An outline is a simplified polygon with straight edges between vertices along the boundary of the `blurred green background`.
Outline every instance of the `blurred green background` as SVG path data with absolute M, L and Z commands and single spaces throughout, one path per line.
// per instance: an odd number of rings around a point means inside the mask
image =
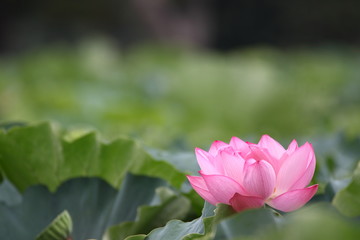
M 119 50 L 108 41 L 99 39 L 82 43 L 78 48 L 54 47 L 26 53 L 0 62 L 0 117 L 2 121 L 24 121 L 28 122 L 50 120 L 60 123 L 68 128 L 85 129 L 95 128 L 109 137 L 127 134 L 144 141 L 147 145 L 168 148 L 207 145 L 215 139 L 228 140 L 231 136 L 254 137 L 267 133 L 277 138 L 288 139 L 315 135 L 342 130 L 351 135 L 360 134 L 360 68 L 360 53 L 349 49 L 335 51 L 331 49 L 298 49 L 285 52 L 271 48 L 251 48 L 229 53 L 199 52 L 154 46 L 145 46 L 125 51 Z
M 216 139 L 227 141 L 233 136 L 249 139 L 256 139 L 264 133 L 286 142 L 294 138 L 309 137 L 342 131 L 351 137 L 360 134 L 360 52 L 356 41 L 358 32 L 342 34 L 340 28 L 352 29 L 355 21 L 350 5 L 343 9 L 334 4 L 318 13 L 322 18 L 290 14 L 294 9 L 285 3 L 270 7 L 263 3 L 235 5 L 200 1 L 181 3 L 172 0 L 171 8 L 163 1 L 154 1 L 154 5 L 138 0 L 134 6 L 129 2 L 118 5 L 113 1 L 98 2 L 94 1 L 83 7 L 57 1 L 55 6 L 41 5 L 41 1 L 31 4 L 17 6 L 9 2 L 5 5 L 9 12 L 2 17 L 7 21 L 0 30 L 3 35 L 0 42 L 0 122 L 33 122 L 50 120 L 80 132 L 97 128 L 107 139 L 122 135 L 129 135 L 153 147 L 172 149 L 190 149 L 196 146 L 205 147 Z M 169 20 L 169 26 L 163 26 L 148 13 L 158 13 L 160 10 L 169 14 L 159 20 Z M 237 15 L 250 9 L 255 15 L 251 18 L 245 14 L 241 20 Z M 327 28 L 318 33 L 322 22 Z M 307 7 L 297 4 L 299 8 L 305 11 Z M 197 9 L 195 16 L 191 15 L 192 9 Z M 344 20 L 335 23 L 333 18 L 340 19 Z M 293 36 L 297 29 L 299 38 Z M 181 24 L 173 19 L 176 15 Z

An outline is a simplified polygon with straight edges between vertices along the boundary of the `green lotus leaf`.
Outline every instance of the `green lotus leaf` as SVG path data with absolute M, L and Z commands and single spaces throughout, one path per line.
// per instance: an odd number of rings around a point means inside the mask
M 9 181 L 5 179 L 0 185 L 0 203 L 3 203 L 9 206 L 15 205 L 20 203 L 22 198 L 21 194 L 19 192 Z
M 71 217 L 67 211 L 65 210 L 54 219 L 47 228 L 42 231 L 36 238 L 36 240 L 66 240 L 70 238 L 71 236 L 73 226 Z
M 64 181 L 70 178 L 82 176 L 87 177 L 101 177 L 115 187 L 119 187 L 127 172 L 149 176 L 158 177 L 166 180 L 174 186 L 179 188 L 185 180 L 185 175 L 166 162 L 156 160 L 148 154 L 135 142 L 129 139 L 120 139 L 107 143 L 100 142 L 97 138 L 95 133 L 89 133 L 70 142 L 61 139 L 55 132 L 48 123 L 38 125 L 21 127 L 15 127 L 6 132 L 0 132 L 0 167 L 6 178 L 10 180 L 19 190 L 23 191 L 28 187 L 35 184 L 43 184 L 48 186 L 52 192 Z
M 357 167 L 354 172 L 352 179 L 349 185 L 345 188 L 339 191 L 335 196 L 333 200 L 333 204 L 337 207 L 338 210 L 344 214 L 344 215 L 353 217 L 360 216 L 360 162 L 359 160 Z
M 21 203 L 9 206 L 6 202 L 0 202 L 0 236 L 5 239 L 12 240 L 22 240 L 33 239 L 49 225 L 55 217 L 65 210 L 69 211 L 73 224 L 72 238 L 76 240 L 89 239 L 100 239 L 108 227 L 126 222 L 133 222 L 131 230 L 127 234 L 146 234 L 153 228 L 159 227 L 164 225 L 174 217 L 184 218 L 190 208 L 189 200 L 168 190 L 166 191 L 162 188 L 156 192 L 157 188 L 169 185 L 164 181 L 157 178 L 127 174 L 119 191 L 100 178 L 79 178 L 71 179 L 65 182 L 53 193 L 46 187 L 42 185 L 33 186 L 26 189 L 23 194 Z M 139 209 L 139 206 L 150 205 L 150 207 L 143 207 Z M 170 193 L 164 195 L 164 191 Z M 168 214 L 170 210 L 173 214 Z M 141 220 L 136 223 L 136 219 Z
M 138 209 L 138 213 L 136 221 L 132 222 L 125 222 L 115 226 L 110 227 L 107 231 L 103 239 L 104 240 L 120 240 L 124 239 L 128 236 L 133 235 L 137 233 L 148 233 L 155 228 L 165 225 L 168 220 L 175 219 L 184 219 L 190 211 L 190 202 L 187 198 L 183 197 L 179 197 L 175 195 L 170 191 L 171 194 L 167 193 L 170 190 L 163 188 L 159 188 L 158 195 L 162 199 L 162 204 L 157 206 L 143 206 Z
M 222 219 L 230 215 L 234 214 L 233 210 L 227 205 L 219 204 L 216 207 L 206 202 L 205 202 L 201 217 L 190 222 L 185 222 L 178 220 L 172 220 L 168 222 L 165 226 L 154 230 L 147 235 L 135 236 L 131 236 L 125 239 L 128 240 L 136 240 L 145 239 L 150 240 L 154 239 L 159 240 L 165 240 L 170 239 L 174 240 L 187 239 L 187 240 L 194 239 L 212 239 L 216 232 L 216 224 Z M 112 240 L 117 240 L 116 239 L 110 239 Z
M 354 219 L 346 218 L 338 213 L 335 208 L 328 203 L 316 203 L 307 206 L 297 211 L 283 215 L 280 215 L 270 208 L 266 208 L 249 210 L 235 214 L 225 208 L 225 212 L 222 208 L 227 206 L 222 205 L 218 206 L 214 215 L 214 207 L 207 205 L 204 206 L 204 215 L 198 219 L 188 222 L 173 220 L 167 223 L 165 227 L 160 228 L 153 230 L 149 235 L 137 235 L 126 238 L 126 240 L 152 240 L 168 240 L 168 239 L 181 240 L 242 240 L 246 239 L 251 240 L 255 239 L 262 240 L 311 239 L 311 240 L 324 239 L 336 240 L 337 239 L 358 239 L 360 236 L 360 231 L 358 227 L 359 219 Z M 206 216 L 206 211 L 209 211 L 210 216 Z

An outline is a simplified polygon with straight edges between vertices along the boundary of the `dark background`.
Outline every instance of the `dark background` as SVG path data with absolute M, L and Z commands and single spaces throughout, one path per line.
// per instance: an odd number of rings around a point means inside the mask
M 255 45 L 269 45 L 279 47 L 330 45 L 347 45 L 358 46 L 360 42 L 360 1 L 350 0 L 287 1 L 283 0 L 270 1 L 258 0 L 232 1 L 208 0 L 174 0 L 170 1 L 162 0 L 134 0 L 130 1 L 102 0 L 79 0 L 75 1 L 65 0 L 44 1 L 46 0 L 20 1 L 2 0 L 0 4 L 0 53 L 15 52 L 58 42 L 71 44 L 88 37 L 99 35 L 104 35 L 115 40 L 121 47 L 125 47 L 146 42 L 155 42 L 199 48 L 209 48 L 219 50 L 229 50 L 241 47 Z

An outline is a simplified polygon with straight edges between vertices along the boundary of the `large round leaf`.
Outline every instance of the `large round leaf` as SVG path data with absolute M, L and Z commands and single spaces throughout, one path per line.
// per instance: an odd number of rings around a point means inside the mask
M 339 191 L 335 196 L 333 200 L 333 204 L 345 215 L 349 216 L 356 217 L 360 216 L 360 160 L 357 167 L 354 172 L 353 176 L 349 185 L 345 188 Z
M 64 181 L 70 178 L 79 176 L 90 177 L 94 176 L 103 178 L 115 187 L 119 187 L 127 172 L 155 177 L 159 177 L 166 180 L 176 187 L 180 187 L 185 180 L 185 175 L 166 162 L 155 160 L 133 141 L 128 139 L 120 139 L 107 143 L 100 142 L 97 138 L 95 133 L 90 133 L 85 135 L 70 142 L 63 140 L 56 134 L 48 123 L 38 125 L 13 128 L 6 132 L 0 132 L 0 167 L 5 175 L 16 187 L 22 191 L 29 186 L 36 184 L 43 184 L 49 187 L 53 191 Z
M 120 190 L 115 189 L 106 182 L 98 178 L 78 178 L 67 181 L 59 187 L 55 193 L 51 193 L 45 186 L 34 186 L 29 188 L 24 192 L 21 203 L 16 205 L 10 206 L 5 203 L 0 203 L 0 236 L 5 239 L 10 240 L 24 240 L 33 239 L 62 211 L 67 210 L 72 218 L 73 224 L 73 231 L 72 235 L 75 240 L 92 239 L 100 239 L 107 228 L 113 225 L 128 221 L 134 221 L 137 215 L 138 207 L 144 205 L 162 204 L 171 205 L 172 211 L 181 212 L 183 217 L 188 212 L 184 211 L 183 206 L 187 204 L 189 210 L 189 205 L 188 200 L 180 201 L 177 196 L 162 202 L 161 198 L 155 194 L 157 188 L 168 185 L 163 180 L 142 176 L 134 176 L 128 173 Z M 164 225 L 169 219 L 164 214 L 160 220 L 154 214 L 152 219 L 148 219 L 145 221 L 151 221 L 153 228 Z M 136 228 L 136 231 L 127 233 L 132 234 L 140 233 L 145 234 L 152 230 L 145 228 L 147 224 L 143 222 L 141 226 Z M 173 204 L 172 201 L 177 201 L 178 204 Z M 157 212 L 161 212 L 160 208 Z

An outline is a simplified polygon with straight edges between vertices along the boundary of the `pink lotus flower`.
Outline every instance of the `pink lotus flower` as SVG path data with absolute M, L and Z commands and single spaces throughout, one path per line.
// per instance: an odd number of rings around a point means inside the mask
M 311 144 L 307 142 L 299 148 L 296 139 L 292 141 L 286 150 L 276 141 L 267 135 L 263 135 L 258 144 L 245 142 L 236 137 L 232 138 L 229 144 L 219 141 L 215 141 L 211 146 L 208 152 L 198 148 L 195 151 L 198 163 L 201 169 L 199 172 L 201 176 L 186 176 L 197 193 L 208 202 L 214 205 L 220 203 L 231 205 L 236 211 L 240 211 L 251 208 L 258 208 L 266 204 L 281 211 L 287 212 L 295 210 L 301 207 L 311 199 L 315 194 L 318 188 L 318 184 L 307 187 L 313 176 L 316 163 L 315 155 Z

